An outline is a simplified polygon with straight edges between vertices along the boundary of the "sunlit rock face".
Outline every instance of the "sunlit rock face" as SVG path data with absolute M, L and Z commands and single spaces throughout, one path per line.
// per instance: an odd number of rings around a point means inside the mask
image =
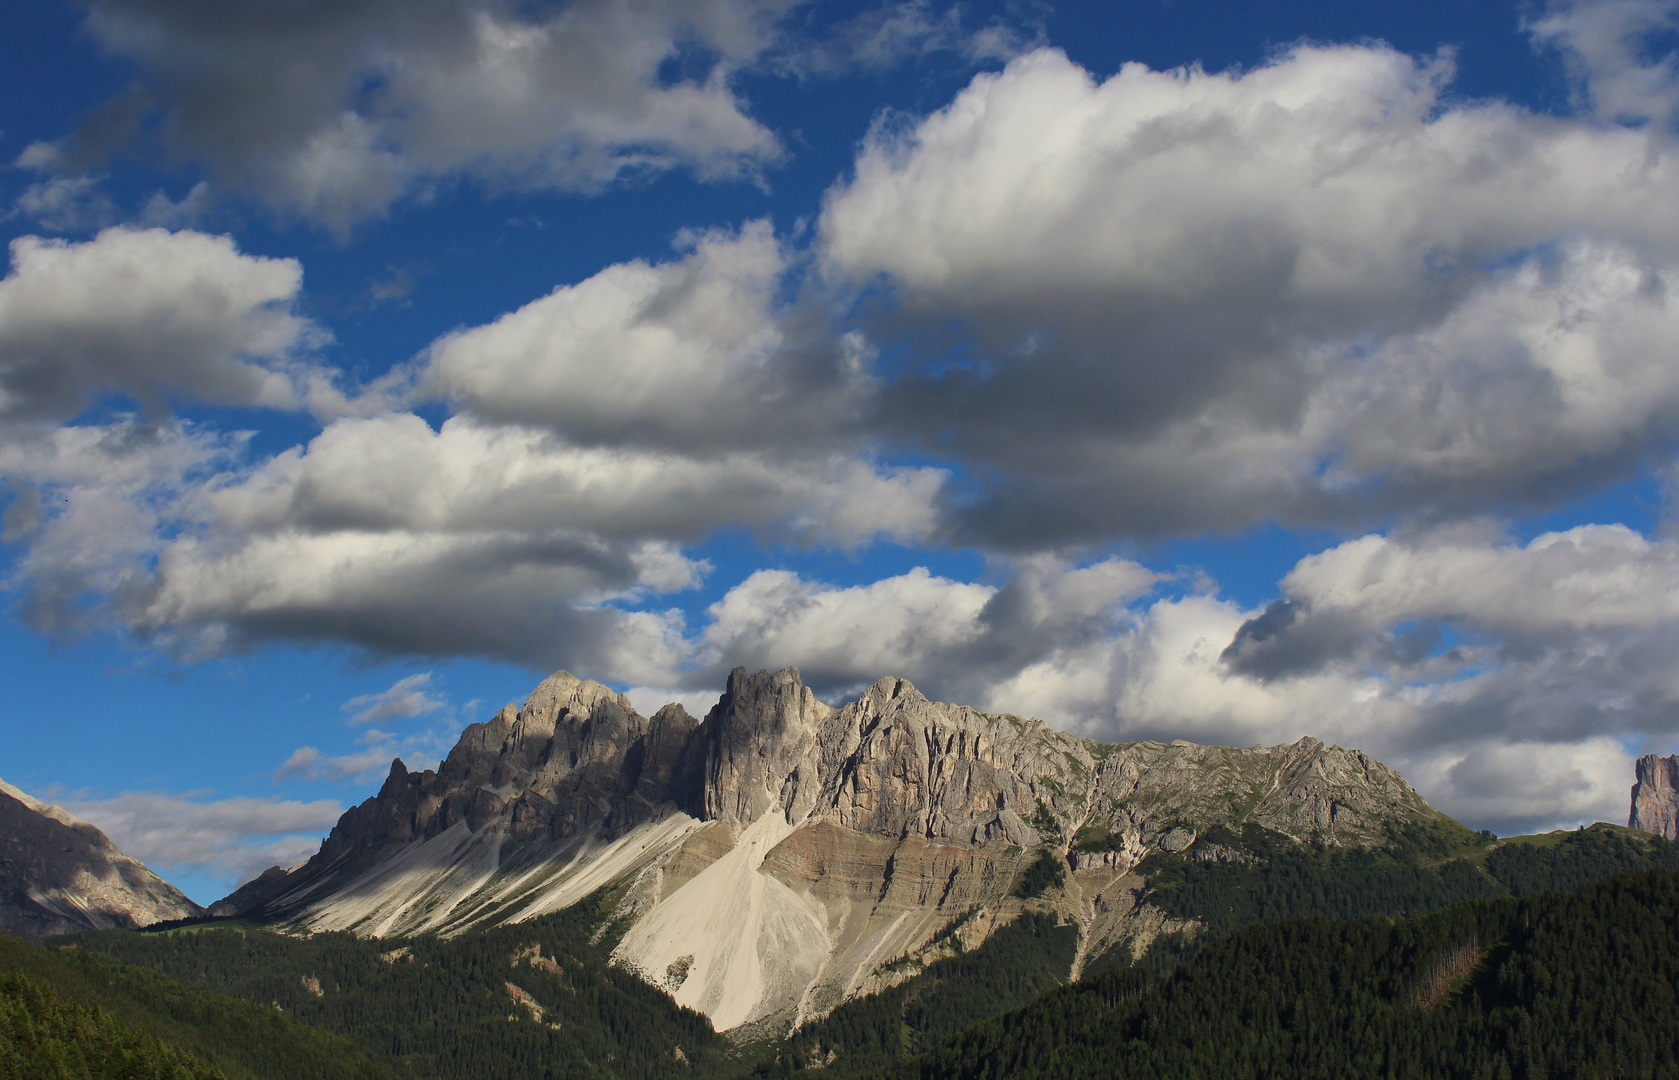
M 1645 755 L 1636 762 L 1636 782 L 1631 791 L 1630 827 L 1646 831 L 1671 840 L 1679 840 L 1679 755 L 1664 757 Z
M 41 802 L 0 780 L 0 933 L 36 940 L 52 934 L 117 927 L 136 928 L 201 914 L 201 908 L 142 864 L 119 851 L 99 829 L 56 806 Z
M 1038 721 L 930 701 L 904 679 L 884 678 L 838 709 L 819 701 L 790 667 L 778 672 L 736 670 L 703 722 L 673 704 L 646 718 L 610 688 L 560 672 L 544 681 L 524 704 L 468 728 L 438 770 L 412 773 L 398 760 L 378 795 L 346 813 L 313 860 L 290 872 L 272 871 L 213 908 L 216 913 L 261 915 L 308 927 L 380 935 L 455 933 L 556 911 L 608 886 L 623 933 L 614 958 L 726 1029 L 794 1024 L 904 977 L 955 947 L 971 947 L 1031 906 L 1076 922 L 1082 934 L 1078 965 L 1111 946 L 1139 951 L 1172 925 L 1144 902 L 1134 869 L 1150 852 L 1182 850 L 1209 827 L 1255 823 L 1313 843 L 1385 843 L 1394 825 L 1441 818 L 1394 772 L 1363 754 L 1307 739 L 1285 746 L 1246 749 L 1148 742 L 1107 745 L 1059 732 Z M 1011 894 L 1022 871 L 1046 852 L 1069 865 L 1067 886 L 1048 897 L 1023 900 Z M 1078 850 L 1079 836 L 1101 836 L 1097 851 Z

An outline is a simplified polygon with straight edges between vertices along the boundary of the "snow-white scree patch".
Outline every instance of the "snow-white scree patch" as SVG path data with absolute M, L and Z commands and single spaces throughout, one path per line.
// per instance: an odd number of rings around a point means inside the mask
M 766 854 L 798 828 L 773 810 L 744 829 L 733 848 L 671 894 L 627 933 L 613 958 L 642 973 L 654 985 L 667 985 L 673 972 L 680 969 L 683 977 L 671 991 L 677 1003 L 705 1013 L 718 1030 L 727 1030 L 769 1014 L 782 1005 L 794 1005 L 820 969 L 831 945 L 826 911 L 820 902 L 759 871 Z

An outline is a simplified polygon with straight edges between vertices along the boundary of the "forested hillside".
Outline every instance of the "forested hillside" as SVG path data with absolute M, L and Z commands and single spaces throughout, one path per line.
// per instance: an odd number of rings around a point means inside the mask
M 1436 913 L 1399 920 L 1294 918 L 1247 928 L 1213 945 L 1158 984 L 1146 968 L 1118 969 L 1052 993 L 1032 1006 L 982 1025 L 894 1074 L 905 1080 L 1079 1080 L 1086 1077 L 1233 1080 L 1263 1077 L 1523 1078 L 1679 1077 L 1679 872 L 1648 870 L 1625 873 L 1569 894 L 1545 893 L 1524 899 L 1469 901 Z
M 94 932 L 56 939 L 103 951 L 213 991 L 282 1008 L 286 1015 L 348 1040 L 405 1076 L 489 1080 L 586 1077 L 627 1078 L 691 1077 L 696 1070 L 718 1070 L 733 1060 L 729 1044 L 714 1032 L 703 1015 L 678 1007 L 665 994 L 606 962 L 612 942 L 593 933 L 609 900 L 601 895 L 564 912 L 452 939 L 421 937 L 399 941 L 358 938 L 346 932 L 291 936 L 244 924 L 210 923 L 153 933 Z
M 1152 855 L 1137 871 L 1147 878 L 1151 902 L 1172 917 L 1199 922 L 1197 930 L 1160 938 L 1143 961 L 1160 974 L 1209 943 L 1249 924 L 1293 916 L 1312 915 L 1335 918 L 1428 912 L 1465 899 L 1529 895 L 1546 889 L 1566 890 L 1626 869 L 1653 867 L 1679 869 L 1679 845 L 1642 832 L 1602 823 L 1588 828 L 1492 842 L 1489 834 L 1467 845 L 1452 830 L 1397 829 L 1389 846 L 1371 848 L 1307 846 L 1250 824 L 1238 834 L 1228 829 L 1212 829 L 1181 853 Z M 1125 959 L 1112 955 L 1089 969 L 1091 974 Z
M 1064 983 L 1077 943 L 1077 930 L 1040 913 L 1028 913 L 970 952 L 939 961 L 913 979 L 875 995 L 852 1000 L 801 1031 L 757 1070 L 758 1075 L 784 1075 L 817 1066 L 843 1073 L 882 1068 L 925 1051 L 983 1019 L 1017 1008 Z
M 1214 829 L 1179 854 L 1154 856 L 1141 869 L 1147 876 L 1150 901 L 1174 917 L 1195 919 L 1203 925 L 1194 933 L 1163 936 L 1143 957 L 1141 966 L 1160 976 L 1233 931 L 1264 921 L 1302 915 L 1338 918 L 1430 912 L 1467 899 L 1522 896 L 1548 889 L 1569 889 L 1627 868 L 1679 867 L 1679 844 L 1617 826 L 1599 825 L 1584 829 L 1497 841 L 1462 830 L 1412 830 L 1397 834 L 1389 846 L 1375 849 L 1308 847 L 1254 826 L 1241 833 Z M 1023 984 L 1021 972 L 1034 965 L 1040 983 L 1063 983 L 1075 928 L 1046 926 L 1028 919 L 972 955 L 946 960 L 886 993 L 849 1002 L 825 1019 L 800 1030 L 759 1073 L 785 1075 L 820 1063 L 829 1075 L 874 1075 L 896 1062 L 907 1062 L 948 1035 L 1006 1010 L 1009 989 Z M 1085 969 L 1087 981 L 1110 969 L 1132 970 L 1125 950 L 1117 948 Z
M 0 975 L 0 1080 L 225 1080 L 225 1075 L 199 1059 L 142 1031 L 124 1027 L 105 1011 L 82 1001 L 64 998 L 45 985 L 18 973 Z
M 94 1072 L 94 1076 L 128 1077 L 131 1070 L 159 1066 L 168 1080 L 180 1080 L 175 1067 L 185 1068 L 184 1078 L 215 1075 L 231 1080 L 395 1080 L 393 1068 L 364 1054 L 347 1041 L 295 1020 L 274 1007 L 215 994 L 86 949 L 35 945 L 0 936 L 0 978 L 19 980 L 8 1005 L 14 1047 L 29 1047 L 30 1063 L 40 1057 L 41 1070 L 26 1062 L 18 1075 L 26 1080 L 56 1080 L 80 1077 L 79 1066 L 116 1071 Z M 56 1072 L 49 1059 L 61 1060 L 68 1072 Z M 132 1061 L 119 1060 L 112 1048 L 119 1047 Z M 133 933 L 108 930 L 113 937 Z

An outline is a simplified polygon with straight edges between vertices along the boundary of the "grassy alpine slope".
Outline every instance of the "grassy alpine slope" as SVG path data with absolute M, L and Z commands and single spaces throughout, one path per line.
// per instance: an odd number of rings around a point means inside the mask
M 1679 1076 L 1679 873 L 1669 870 L 1631 871 L 1568 893 L 1547 892 L 1523 899 L 1475 900 L 1407 920 L 1376 917 L 1339 921 L 1298 917 L 1246 928 L 1214 944 L 1159 983 L 1146 968 L 1119 969 L 1053 992 L 1027 1008 L 984 1023 L 921 1060 L 889 1073 L 903 1080 L 1079 1080 L 1098 1077 L 1242 1080 L 1261 1077 L 1524 1078 Z

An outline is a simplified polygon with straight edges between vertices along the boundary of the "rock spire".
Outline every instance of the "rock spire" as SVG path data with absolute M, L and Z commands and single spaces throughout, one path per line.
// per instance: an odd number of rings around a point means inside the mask
M 1679 840 L 1679 754 L 1663 758 L 1653 754 L 1641 757 L 1636 763 L 1636 782 L 1631 790 L 1630 827 L 1652 833 L 1673 840 Z

